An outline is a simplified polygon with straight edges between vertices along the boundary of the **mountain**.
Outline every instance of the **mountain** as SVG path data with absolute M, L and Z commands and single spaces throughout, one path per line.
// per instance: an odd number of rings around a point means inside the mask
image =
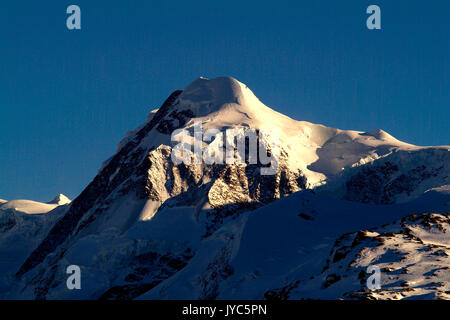
M 66 204 L 70 203 L 69 199 L 63 195 L 59 195 L 54 199 L 64 199 L 62 203 L 53 201 L 46 203 L 28 200 L 21 200 L 1 201 L 0 206 L 0 255 L 2 258 L 0 261 L 0 298 L 4 295 L 5 291 L 16 271 L 25 260 L 34 248 L 43 240 L 53 224 L 64 215 L 67 208 Z
M 57 195 L 52 201 L 45 203 L 36 201 L 28 200 L 10 200 L 12 201 L 2 200 L 0 202 L 0 211 L 10 211 L 27 214 L 41 214 L 46 213 L 56 208 L 57 206 L 70 203 L 70 199 L 62 194 Z
M 344 235 L 337 239 L 322 272 L 302 283 L 298 282 L 292 283 L 284 290 L 290 299 L 309 298 L 321 298 L 336 299 L 341 297 L 348 298 L 381 299 L 450 299 L 450 285 L 449 281 L 450 265 L 450 213 L 444 214 L 411 214 L 389 224 L 370 230 L 362 230 Z M 361 290 L 361 285 L 365 285 L 368 277 L 366 270 L 372 261 L 376 261 L 383 274 L 383 286 L 378 290 L 371 291 L 366 289 Z M 274 292 L 277 299 L 279 290 Z
M 292 119 L 265 106 L 245 85 L 230 77 L 211 79 L 199 78 L 182 90 L 174 91 L 158 109 L 151 111 L 145 122 L 127 135 L 118 145 L 117 153 L 104 162 L 98 174 L 76 199 L 67 205 L 63 196 L 54 200 L 63 209 L 46 213 L 54 219 L 45 223 L 45 234 L 20 262 L 21 266 L 12 266 L 1 288 L 4 297 L 32 299 L 94 299 L 171 298 L 183 299 L 331 297 L 329 293 L 313 281 L 305 281 L 313 277 L 329 277 L 320 270 L 330 268 L 329 255 L 337 241 L 345 234 L 375 228 L 371 235 L 382 234 L 381 225 L 415 214 L 432 219 L 445 219 L 450 207 L 449 147 L 420 147 L 401 142 L 382 130 L 363 132 L 337 129 Z M 68 290 L 66 268 L 73 263 L 82 268 L 82 290 Z M 333 298 L 343 297 L 360 289 L 348 285 L 340 291 L 333 291 Z M 395 234 L 403 234 L 403 225 L 396 225 Z M 441 238 L 449 235 L 444 222 Z M 438 243 L 447 253 L 446 241 Z M 375 263 L 380 256 L 374 254 L 370 261 Z M 304 282 L 312 291 L 302 291 Z M 240 150 L 239 141 L 247 141 Z M 447 289 L 444 276 L 439 278 Z M 417 289 L 417 296 L 425 291 Z M 204 159 L 215 159 L 211 164 Z M 176 161 L 181 156 L 185 162 Z
M 366 272 L 368 265 L 377 265 L 382 269 L 381 288 L 386 295 L 378 298 L 402 297 L 396 294 L 406 288 L 412 288 L 408 296 L 419 295 L 434 288 L 432 282 L 438 280 L 440 292 L 448 290 L 449 282 L 448 260 L 445 255 L 450 253 L 448 219 L 448 209 L 450 205 L 450 189 L 446 188 L 429 191 L 419 198 L 407 203 L 384 205 L 365 204 L 336 199 L 310 191 L 298 192 L 252 212 L 245 213 L 237 220 L 227 225 L 203 242 L 197 254 L 188 265 L 175 275 L 140 297 L 139 299 L 309 299 L 367 298 L 362 294 L 351 297 L 351 293 L 367 293 L 365 280 L 369 276 Z M 433 270 L 440 270 L 439 277 L 419 278 L 423 274 L 431 274 Z M 410 226 L 402 225 L 402 218 L 412 227 L 408 235 L 401 232 Z M 399 274 L 404 268 L 415 272 L 408 275 Z M 412 279 L 408 287 L 400 281 Z M 397 272 L 388 273 L 382 268 L 391 268 Z M 392 275 L 399 278 L 396 284 Z M 430 224 L 421 222 L 428 219 Z M 378 249 L 373 253 L 372 248 Z
M 69 198 L 62 194 L 59 194 L 53 198 L 48 204 L 52 204 L 61 205 L 68 204 L 72 201 Z

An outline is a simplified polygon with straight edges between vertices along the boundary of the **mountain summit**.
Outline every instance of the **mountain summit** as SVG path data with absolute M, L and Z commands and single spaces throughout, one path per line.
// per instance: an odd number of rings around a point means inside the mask
M 51 204 L 55 204 L 60 205 L 68 204 L 72 201 L 70 199 L 63 194 L 59 194 L 49 202 L 47 203 Z
M 175 90 L 158 109 L 151 111 L 144 123 L 132 131 L 119 143 L 117 153 L 104 162 L 97 176 L 68 206 L 61 206 L 43 235 L 29 245 L 30 251 L 17 268 L 7 272 L 15 281 L 0 284 L 0 293 L 7 292 L 6 296 L 45 299 L 82 298 L 86 299 L 173 298 L 209 299 L 216 298 L 262 298 L 295 288 L 295 297 L 308 297 L 298 286 L 307 276 L 319 275 L 326 278 L 330 274 L 319 274 L 322 267 L 331 265 L 327 261 L 330 250 L 341 250 L 338 243 L 333 245 L 343 234 L 381 225 L 414 213 L 418 210 L 444 214 L 449 208 L 450 161 L 449 147 L 419 147 L 399 141 L 382 130 L 366 132 L 337 129 L 289 118 L 264 105 L 247 86 L 230 77 L 211 79 L 199 78 L 182 90 Z M 174 162 L 172 156 L 176 149 L 174 132 L 183 132 L 191 135 L 185 144 L 220 153 L 225 150 L 221 133 L 241 129 L 277 133 L 277 145 L 267 142 L 267 154 L 272 156 L 278 149 L 276 170 L 270 175 L 260 174 L 266 165 L 246 158 L 242 163 L 228 162 L 201 163 Z M 66 285 L 66 267 L 71 264 L 81 265 L 85 284 L 82 290 L 67 291 Z M 202 136 L 212 129 L 217 133 L 214 139 L 200 141 L 195 132 L 200 123 Z M 320 282 L 309 282 L 314 294 L 320 297 Z M 20 231 L 6 219 L 3 225 L 12 234 Z M 250 138 L 244 149 L 246 153 L 251 151 Z M 239 149 L 232 137 L 232 153 Z M 333 291 L 338 297 L 343 292 Z

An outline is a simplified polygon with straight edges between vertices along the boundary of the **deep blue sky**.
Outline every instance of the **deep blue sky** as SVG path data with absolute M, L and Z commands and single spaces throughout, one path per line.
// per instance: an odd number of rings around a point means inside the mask
M 102 162 L 115 152 L 117 142 L 131 129 L 142 123 L 150 110 L 159 106 L 174 89 L 182 88 L 199 76 L 211 78 L 224 75 L 232 76 L 247 84 L 265 104 L 294 118 L 340 128 L 367 131 L 382 128 L 401 140 L 420 145 L 450 144 L 449 112 L 450 0 L 419 1 L 253 1 L 80 1 L 19 1 L 0 1 L 0 198 L 10 199 L 23 198 L 47 201 L 60 192 L 74 198 L 96 174 Z M 380 5 L 382 15 L 382 31 L 370 31 L 365 27 L 366 7 L 371 4 Z M 80 5 L 82 13 L 82 31 L 69 31 L 66 27 L 66 7 L 71 4 Z

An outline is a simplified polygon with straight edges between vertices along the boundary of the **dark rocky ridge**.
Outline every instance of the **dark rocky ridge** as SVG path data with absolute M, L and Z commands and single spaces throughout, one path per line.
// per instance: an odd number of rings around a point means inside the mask
M 217 165 L 191 164 L 175 164 L 170 160 L 172 147 L 164 145 L 143 149 L 140 144 L 153 128 L 163 134 L 169 134 L 174 130 L 181 127 L 195 115 L 191 110 L 176 110 L 177 100 L 182 91 L 175 91 L 164 103 L 151 120 L 107 162 L 99 173 L 83 192 L 72 202 L 68 211 L 61 220 L 56 223 L 47 236 L 29 256 L 15 275 L 20 279 L 31 270 L 35 270 L 28 278 L 26 287 L 32 287 L 36 298 L 44 300 L 50 289 L 56 287 L 61 280 L 62 268 L 59 263 L 73 243 L 73 239 L 102 216 L 123 195 L 132 194 L 138 199 L 155 201 L 162 203 L 162 207 L 197 206 L 200 199 L 207 199 L 212 209 L 206 213 L 205 237 L 209 236 L 222 225 L 227 218 L 245 211 L 252 210 L 289 194 L 306 188 L 306 179 L 301 171 L 292 171 L 286 164 L 289 155 L 282 149 L 277 174 L 266 176 L 260 174 L 261 165 L 245 164 Z M 154 277 L 141 285 L 131 283 L 117 286 L 104 293 L 102 297 L 108 299 L 131 297 L 159 283 L 162 279 L 155 276 L 163 273 L 168 276 L 179 270 L 151 262 Z M 193 255 L 186 256 L 181 253 L 173 253 L 170 259 L 174 261 L 185 261 L 177 267 L 182 268 Z
M 140 150 L 134 152 L 130 155 L 132 151 L 139 143 L 168 112 L 177 97 L 181 94 L 182 90 L 177 90 L 171 94 L 163 104 L 156 114 L 153 119 L 138 132 L 135 139 L 127 143 L 109 162 L 106 166 L 72 203 L 68 212 L 50 231 L 48 235 L 45 239 L 30 255 L 18 271 L 16 275 L 20 277 L 28 271 L 33 268 L 44 260 L 48 254 L 52 252 L 70 236 L 86 226 L 88 221 L 76 228 L 84 214 L 102 200 L 106 198 L 114 189 L 130 176 L 140 160 Z M 117 177 L 110 184 L 109 177 L 120 168 L 121 175 Z M 131 156 L 132 160 L 129 166 L 122 166 Z

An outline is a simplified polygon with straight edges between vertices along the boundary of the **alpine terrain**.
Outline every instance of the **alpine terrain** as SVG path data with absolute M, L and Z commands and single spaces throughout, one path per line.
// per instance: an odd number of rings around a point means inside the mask
M 103 163 L 96 177 L 72 202 L 61 194 L 48 204 L 24 200 L 0 201 L 0 298 L 9 299 L 450 299 L 450 146 L 420 147 L 400 141 L 383 130 L 364 132 L 337 129 L 289 118 L 264 105 L 247 86 L 230 77 L 211 79 L 199 78 L 182 90 L 174 91 L 158 109 L 151 111 L 143 124 L 129 133 L 118 145 L 117 152 Z M 66 268 L 77 264 L 81 269 L 81 290 L 68 290 Z M 242 161 L 174 161 L 175 152 L 193 160 L 196 150 L 220 160 L 220 154 Z M 256 133 L 256 140 L 246 136 L 244 157 L 239 156 L 237 138 L 227 134 L 240 131 Z M 379 268 L 381 281 L 376 289 L 368 287 L 371 266 Z M 270 163 L 259 161 L 249 155 L 257 139 L 260 159 L 263 155 L 272 159 Z M 225 153 L 225 146 L 231 146 L 231 154 Z M 216 134 L 205 139 L 209 131 Z

